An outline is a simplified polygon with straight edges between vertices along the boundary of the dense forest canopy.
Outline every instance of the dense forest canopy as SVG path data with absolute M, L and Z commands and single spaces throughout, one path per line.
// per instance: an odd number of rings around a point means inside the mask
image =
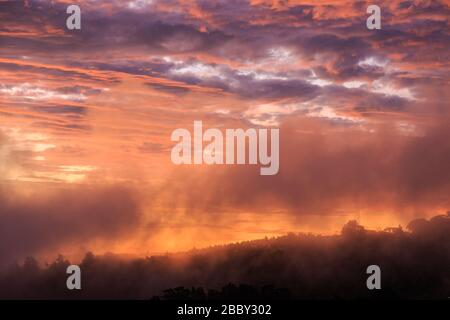
M 69 291 L 66 287 L 66 269 L 70 262 L 61 256 L 50 264 L 42 266 L 31 256 L 22 263 L 11 266 L 0 278 L 0 298 L 88 298 L 176 299 L 255 298 L 288 299 L 293 298 L 432 298 L 445 299 L 450 293 L 450 213 L 427 220 L 419 219 L 411 222 L 406 231 L 401 228 L 390 228 L 383 231 L 369 231 L 355 221 L 350 221 L 343 227 L 340 235 L 328 236 L 292 233 L 282 237 L 245 242 L 175 254 L 134 259 L 128 259 L 113 255 L 96 256 L 88 252 L 80 265 L 82 272 L 82 291 Z M 368 291 L 366 285 L 366 267 L 373 264 L 379 265 L 382 272 L 382 290 Z

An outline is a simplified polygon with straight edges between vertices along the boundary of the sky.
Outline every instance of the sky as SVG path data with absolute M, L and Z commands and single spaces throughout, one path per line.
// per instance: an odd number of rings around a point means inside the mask
M 415 218 L 432 216 L 450 211 L 449 26 L 449 1 L 312 1 L 220 0 L 44 1 L 0 0 L 0 263 L 30 255 L 54 256 L 58 253 L 76 255 L 89 251 L 138 255 L 176 251 L 297 232 L 338 233 L 345 222 L 354 219 L 375 230 L 406 224 Z M 280 171 L 275 176 L 261 176 L 257 165 L 175 166 L 171 161 L 171 133 L 178 128 L 192 129 L 194 120 L 201 120 L 207 128 L 280 128 Z M 66 29 L 67 5 L 78 4 L 81 9 L 81 30 Z M 381 30 L 366 29 L 367 8 L 372 3 L 381 7 Z

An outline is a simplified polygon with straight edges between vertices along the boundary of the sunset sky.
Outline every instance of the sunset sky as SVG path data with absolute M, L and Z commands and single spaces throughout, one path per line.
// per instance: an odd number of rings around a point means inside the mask
M 224 0 L 44 1 L 0 0 L 0 263 L 33 254 L 51 258 L 57 254 L 76 255 L 91 250 L 99 253 L 110 252 L 138 255 L 176 251 L 297 232 L 338 233 L 345 222 L 355 219 L 372 230 L 407 224 L 413 218 L 434 216 L 450 210 L 449 1 L 340 1 Z M 260 176 L 258 166 L 176 166 L 170 160 L 171 134 L 177 127 L 192 130 L 193 120 L 201 120 L 207 128 L 280 128 L 280 170 L 276 176 Z M 82 30 L 66 30 L 66 8 L 70 3 L 81 6 Z M 382 30 L 366 29 L 366 7 L 371 4 L 381 6 Z

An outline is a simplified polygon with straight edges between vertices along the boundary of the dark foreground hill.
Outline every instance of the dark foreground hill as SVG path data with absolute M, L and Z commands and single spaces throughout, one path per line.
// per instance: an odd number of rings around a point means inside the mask
M 14 265 L 0 277 L 0 298 L 65 298 L 163 299 L 267 298 L 276 299 L 347 299 L 362 298 L 447 299 L 450 295 L 450 215 L 435 217 L 428 221 L 422 219 L 411 222 L 406 232 L 397 227 L 378 232 L 366 230 L 355 222 L 349 222 L 343 227 L 341 235 L 329 236 L 302 234 L 291 234 L 277 238 L 253 241 L 192 251 L 187 253 L 136 259 L 122 259 L 114 255 L 98 256 L 88 253 L 80 265 L 82 272 L 82 290 L 69 291 L 66 287 L 66 269 L 70 262 L 61 257 L 45 268 L 40 268 L 34 258 L 28 258 L 23 265 Z M 378 265 L 381 269 L 381 290 L 368 290 L 366 284 L 368 276 L 365 269 L 370 265 Z

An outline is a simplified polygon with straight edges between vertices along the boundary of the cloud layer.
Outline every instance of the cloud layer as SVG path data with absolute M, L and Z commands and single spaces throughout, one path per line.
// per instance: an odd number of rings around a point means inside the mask
M 82 14 L 82 30 L 70 31 L 65 26 L 69 1 L 5 0 L 0 1 L 0 156 L 0 228 L 7 244 L 0 245 L 4 259 L 52 249 L 73 243 L 103 238 L 102 251 L 120 249 L 135 253 L 150 250 L 174 250 L 285 233 L 291 231 L 335 232 L 347 219 L 359 218 L 372 229 L 406 223 L 414 217 L 428 217 L 449 210 L 449 75 L 449 7 L 447 1 L 381 1 L 382 30 L 366 30 L 368 1 L 280 1 L 248 0 L 236 1 L 182 0 L 78 1 Z M 256 167 L 176 167 L 170 162 L 171 132 L 178 128 L 192 129 L 193 120 L 202 120 L 206 128 L 281 127 L 281 172 L 275 177 L 259 177 Z

